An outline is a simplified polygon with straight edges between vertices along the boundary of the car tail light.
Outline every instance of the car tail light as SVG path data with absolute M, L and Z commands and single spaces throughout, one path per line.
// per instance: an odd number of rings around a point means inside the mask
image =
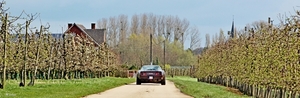
M 156 72 L 155 75 L 161 75 L 161 73 L 160 72 Z
M 143 72 L 142 73 L 141 71 L 141 75 L 144 76 L 147 74 Z

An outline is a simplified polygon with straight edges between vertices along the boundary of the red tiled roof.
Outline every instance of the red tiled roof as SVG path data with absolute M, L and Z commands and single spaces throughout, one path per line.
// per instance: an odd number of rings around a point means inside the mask
M 67 30 L 65 31 L 67 32 L 72 28 L 75 26 L 76 26 L 81 29 L 81 31 L 87 35 L 87 37 L 91 38 L 98 46 L 103 43 L 105 42 L 105 29 L 86 29 L 83 25 L 79 24 L 75 24 L 75 23 Z

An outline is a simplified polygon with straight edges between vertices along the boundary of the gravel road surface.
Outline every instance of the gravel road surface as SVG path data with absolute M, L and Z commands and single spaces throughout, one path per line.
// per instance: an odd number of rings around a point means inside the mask
M 176 88 L 173 82 L 167 81 L 166 80 L 166 85 L 162 85 L 153 83 L 143 83 L 140 85 L 135 85 L 135 83 L 130 84 L 114 88 L 100 93 L 96 94 L 89 95 L 83 98 L 193 98 L 180 92 L 180 90 Z

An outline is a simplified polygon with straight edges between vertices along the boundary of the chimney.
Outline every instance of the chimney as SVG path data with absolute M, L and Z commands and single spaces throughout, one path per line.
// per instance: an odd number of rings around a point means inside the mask
M 91 23 L 91 29 L 95 29 L 95 23 Z
M 68 27 L 69 29 L 72 25 L 72 23 L 68 23 Z

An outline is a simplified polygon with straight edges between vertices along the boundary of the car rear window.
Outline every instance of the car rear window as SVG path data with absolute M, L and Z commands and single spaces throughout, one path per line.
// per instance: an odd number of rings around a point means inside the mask
M 143 65 L 142 70 L 160 70 L 161 69 L 160 66 L 146 65 L 147 66 L 144 66 Z

